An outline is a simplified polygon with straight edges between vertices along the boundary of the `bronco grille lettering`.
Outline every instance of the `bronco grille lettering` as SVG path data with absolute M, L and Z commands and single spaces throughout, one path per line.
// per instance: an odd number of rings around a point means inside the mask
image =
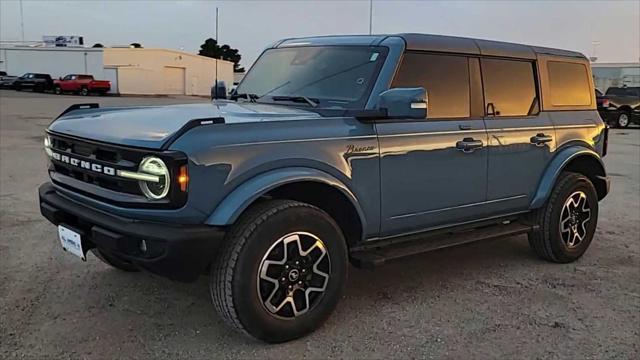
M 116 175 L 116 170 L 115 168 L 75 158 L 55 152 L 52 152 L 51 156 L 55 160 L 78 167 L 107 175 L 114 176 Z

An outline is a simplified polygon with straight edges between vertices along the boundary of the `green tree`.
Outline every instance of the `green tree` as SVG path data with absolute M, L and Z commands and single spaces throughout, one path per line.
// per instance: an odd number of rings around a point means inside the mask
M 245 72 L 245 69 L 239 65 L 241 58 L 238 50 L 233 48 L 226 44 L 220 46 L 215 39 L 209 38 L 200 46 L 199 55 L 217 59 L 227 60 L 234 63 L 234 72 Z

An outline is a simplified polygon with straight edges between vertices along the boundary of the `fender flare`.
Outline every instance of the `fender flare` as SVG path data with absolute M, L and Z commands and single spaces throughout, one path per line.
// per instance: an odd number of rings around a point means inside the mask
M 585 147 L 579 146 L 571 146 L 559 151 L 549 164 L 542 177 L 535 194 L 530 204 L 530 209 L 535 209 L 542 206 L 550 195 L 557 179 L 560 174 L 571 161 L 581 156 L 588 156 L 597 160 L 600 165 L 603 174 L 605 174 L 605 169 L 604 164 L 600 156 L 594 151 Z
M 323 171 L 311 168 L 301 167 L 290 167 L 280 169 L 272 170 L 255 176 L 247 180 L 237 187 L 222 200 L 210 215 L 204 223 L 215 226 L 223 226 L 233 224 L 237 219 L 253 202 L 266 193 L 280 186 L 291 183 L 305 181 L 319 182 L 333 187 L 337 189 L 348 198 L 356 210 L 364 230 L 366 224 L 364 214 L 354 194 L 344 183 L 333 176 Z

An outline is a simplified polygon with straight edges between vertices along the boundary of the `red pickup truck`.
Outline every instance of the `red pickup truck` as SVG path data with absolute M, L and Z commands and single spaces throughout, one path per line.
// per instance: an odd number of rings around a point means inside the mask
M 70 74 L 64 77 L 54 81 L 54 92 L 57 94 L 61 94 L 65 92 L 79 93 L 81 95 L 86 96 L 92 93 L 103 95 L 110 90 L 110 82 L 106 80 L 95 80 L 92 75 Z

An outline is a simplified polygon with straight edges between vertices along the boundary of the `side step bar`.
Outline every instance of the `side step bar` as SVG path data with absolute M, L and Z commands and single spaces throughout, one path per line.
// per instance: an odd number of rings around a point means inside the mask
M 489 226 L 482 228 L 458 232 L 433 235 L 429 235 L 425 234 L 410 240 L 385 244 L 378 247 L 372 247 L 364 249 L 357 249 L 350 253 L 351 262 L 357 267 L 364 268 L 369 268 L 384 265 L 387 261 L 434 250 L 472 242 L 522 234 L 537 229 L 537 226 L 528 225 L 516 222 L 511 223 Z

